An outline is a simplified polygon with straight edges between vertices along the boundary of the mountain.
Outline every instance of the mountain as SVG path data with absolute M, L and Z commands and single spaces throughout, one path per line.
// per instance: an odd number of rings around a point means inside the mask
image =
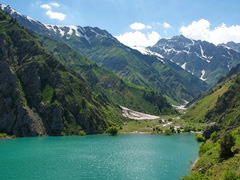
M 176 112 L 161 94 L 157 92 L 152 89 L 145 87 L 141 87 L 124 81 L 115 74 L 109 70 L 100 66 L 93 62 L 88 59 L 62 41 L 58 41 L 45 37 L 46 36 L 37 35 L 42 42 L 43 46 L 59 61 L 64 65 L 70 69 L 78 73 L 89 83 L 90 83 L 92 88 L 95 88 L 96 86 L 102 90 L 107 97 L 115 103 L 122 106 L 138 111 L 156 115 L 165 114 L 171 114 Z
M 207 140 L 200 145 L 199 152 L 199 158 L 190 173 L 184 176 L 182 180 L 209 179 L 215 180 L 222 179 L 240 179 L 240 173 L 239 169 L 240 165 L 240 116 L 240 64 L 230 70 L 231 71 L 221 78 L 216 85 L 201 96 L 194 102 L 193 102 L 185 116 L 185 120 L 194 121 L 202 121 L 208 122 L 209 125 L 203 134 Z
M 176 36 L 170 39 L 161 39 L 153 46 L 147 48 L 146 52 L 157 55 L 163 57 L 180 66 L 187 71 L 198 77 L 200 79 L 206 82 L 210 85 L 214 85 L 218 80 L 222 76 L 226 73 L 233 67 L 240 63 L 240 54 L 234 50 L 220 45 L 216 47 L 214 44 L 204 41 L 188 39 L 182 35 Z
M 34 32 L 55 40 L 59 40 L 64 42 L 91 60 L 115 73 L 124 80 L 141 86 L 154 88 L 173 102 L 183 103 L 185 99 L 188 101 L 192 99 L 208 88 L 207 84 L 199 79 L 194 77 L 192 74 L 170 67 L 154 56 L 145 55 L 122 44 L 108 32 L 95 27 L 66 26 L 48 25 L 42 23 L 34 20 L 27 16 L 22 15 L 18 12 L 9 6 L 4 5 L 0 5 L 1 8 L 12 17 L 16 18 L 17 21 Z
M 229 42 L 225 44 L 221 44 L 221 46 L 222 46 L 233 49 L 234 50 L 240 53 L 240 43 L 236 43 L 232 41 L 230 42 Z
M 100 133 L 104 132 L 106 128 L 113 124 L 117 125 L 122 123 L 121 109 L 102 94 L 100 90 L 93 91 L 89 84 L 79 75 L 73 71 L 71 71 L 61 64 L 41 46 L 40 41 L 33 36 L 27 29 L 20 25 L 13 19 L 7 16 L 0 10 L 0 104 L 0 132 L 18 136 L 65 135 L 78 134 L 80 130 L 84 130 L 87 134 Z

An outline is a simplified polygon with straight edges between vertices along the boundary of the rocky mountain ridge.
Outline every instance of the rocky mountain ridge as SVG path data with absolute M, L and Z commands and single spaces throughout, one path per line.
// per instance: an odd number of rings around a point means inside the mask
M 221 45 L 216 46 L 213 44 L 206 41 L 195 40 L 189 39 L 181 35 L 179 36 L 175 36 L 170 39 L 161 39 L 153 46 L 147 48 L 146 53 L 159 56 L 157 57 L 163 57 L 173 62 L 185 70 L 191 73 L 211 85 L 215 84 L 220 77 L 226 73 L 233 67 L 240 63 L 240 54 L 234 50 Z
M 230 42 L 221 44 L 219 45 L 223 46 L 227 48 L 230 48 L 240 53 L 240 43 L 236 43 L 232 41 Z

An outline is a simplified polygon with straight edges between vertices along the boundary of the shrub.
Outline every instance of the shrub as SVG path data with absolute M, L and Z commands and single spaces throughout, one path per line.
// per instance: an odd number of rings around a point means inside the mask
M 170 125 L 169 129 L 173 132 L 171 133 L 175 133 L 176 132 L 174 128 L 174 126 Z
M 236 173 L 231 170 L 228 170 L 224 172 L 224 180 L 239 180 L 240 178 L 240 176 Z
M 210 139 L 213 140 L 216 138 L 216 131 L 215 131 L 211 134 Z
M 205 138 L 200 134 L 198 134 L 195 136 L 195 140 L 199 142 L 204 142 L 205 140 Z
M 157 126 L 156 129 L 156 131 L 161 132 L 163 131 L 161 127 Z
M 174 119 L 170 118 L 169 117 L 168 121 L 172 121 Z
M 177 133 L 180 133 L 181 131 L 181 129 L 179 128 L 177 128 Z
M 113 126 L 109 127 L 106 131 L 106 133 L 111 134 L 113 136 L 117 135 L 119 130 L 116 126 Z
M 191 127 L 189 126 L 185 126 L 184 128 L 184 132 L 190 132 L 191 131 Z
M 232 130 L 232 135 L 235 136 L 239 134 L 240 134 L 240 129 L 238 129 L 233 131 Z
M 172 130 L 170 129 L 166 129 L 164 133 L 166 135 L 171 135 L 172 134 Z
M 161 120 L 160 120 L 158 121 L 160 125 L 163 121 Z
M 80 130 L 82 131 L 79 131 L 79 135 L 82 136 L 86 135 L 86 134 L 84 130 Z
M 219 157 L 223 159 L 226 159 L 232 156 L 233 155 L 233 151 L 232 153 L 231 149 L 235 144 L 235 138 L 231 135 L 233 134 L 225 134 L 223 138 L 220 142 L 220 146 Z
M 5 133 L 0 133 L 0 137 L 7 137 L 7 134 Z
M 207 141 L 209 142 L 203 143 L 201 144 L 199 148 L 199 155 L 201 156 L 208 151 L 214 147 L 214 143 Z
M 182 179 L 183 180 L 202 180 L 204 176 L 205 175 L 197 172 L 190 172 L 192 173 L 183 176 Z
M 65 132 L 61 132 L 60 134 L 61 136 L 65 136 L 66 135 Z

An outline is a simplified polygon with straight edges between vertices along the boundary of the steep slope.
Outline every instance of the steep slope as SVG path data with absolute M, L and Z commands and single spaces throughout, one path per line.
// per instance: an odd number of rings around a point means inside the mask
M 234 130 L 218 133 L 220 132 L 218 132 L 216 137 L 212 139 L 207 140 L 206 142 L 202 143 L 199 149 L 199 154 L 200 156 L 198 160 L 189 174 L 184 176 L 182 179 L 185 180 L 239 180 L 240 178 L 240 151 L 239 153 L 240 145 L 240 128 L 236 128 L 238 129 Z M 224 140 L 222 139 L 228 135 L 229 136 L 231 134 L 233 138 L 235 143 L 232 147 L 232 151 L 233 151 L 231 156 L 225 159 L 220 159 L 219 154 L 221 148 L 221 144 Z
M 161 72 L 160 75 L 164 82 L 164 83 L 169 85 L 175 92 L 178 97 L 180 97 L 186 101 L 192 100 L 193 97 L 196 97 L 203 92 L 208 89 L 209 86 L 204 81 L 200 80 L 195 76 L 192 75 L 174 63 L 166 59 L 150 55 L 151 56 L 145 56 L 147 57 L 145 60 L 151 67 L 155 69 L 159 72 Z
M 194 117 L 196 113 L 192 114 L 193 111 L 200 113 L 205 122 L 206 121 L 210 123 L 210 125 L 203 134 L 208 140 L 200 145 L 199 152 L 199 158 L 195 165 L 190 174 L 183 177 L 184 180 L 198 180 L 202 179 L 221 180 L 232 179 L 236 180 L 240 179 L 240 132 L 240 64 L 235 67 L 228 73 L 209 91 L 204 94 L 195 102 L 194 102 L 186 116 L 189 117 L 189 116 Z M 207 111 L 203 108 L 208 107 Z
M 44 50 L 37 39 L 22 26 L 18 24 L 15 20 L 7 16 L 1 10 L 0 15 L 0 78 L 1 82 L 0 87 L 0 132 L 22 136 L 58 135 L 63 134 L 78 134 L 81 129 L 90 134 L 103 132 L 109 125 L 122 123 L 120 113 L 120 109 L 109 101 L 101 92 L 92 92 L 90 87 L 81 76 L 67 69 Z
M 80 74 L 85 80 L 91 84 L 93 88 L 97 85 L 104 92 L 107 97 L 117 104 L 134 110 L 157 115 L 164 114 L 168 114 L 175 113 L 175 110 L 167 103 L 166 99 L 157 92 L 151 89 L 142 87 L 129 83 L 125 82 L 112 72 L 94 63 L 86 58 L 77 51 L 61 41 L 56 41 L 52 39 L 42 36 L 38 35 L 39 39 L 43 42 L 43 45 L 53 56 L 67 67 L 71 69 Z
M 203 122 L 216 122 L 220 128 L 227 128 L 225 127 L 234 128 L 231 126 L 239 126 L 240 118 L 240 64 L 235 67 L 231 69 L 231 71 L 221 78 L 217 84 L 197 98 L 196 100 L 192 102 L 186 113 L 183 117 L 188 120 L 192 121 Z
M 216 46 L 213 44 L 205 41 L 195 40 L 191 40 L 181 35 L 179 36 L 175 36 L 170 39 L 160 39 L 157 44 L 151 47 L 148 47 L 148 51 L 151 53 L 154 53 L 167 59 L 168 59 L 199 78 L 205 81 L 210 85 L 214 85 L 220 77 L 226 73 L 233 67 L 240 63 L 240 54 L 232 49 L 227 48 L 223 46 Z
M 106 31 L 98 28 L 74 26 L 67 26 L 47 25 L 34 20 L 17 12 L 9 6 L 0 5 L 2 9 L 26 27 L 37 33 L 53 39 L 63 41 L 88 58 L 94 61 L 100 65 L 118 74 L 123 80 L 134 83 L 134 84 L 153 88 L 173 100 L 182 103 L 184 99 L 188 101 L 195 97 L 206 89 L 207 85 L 203 85 L 202 81 L 198 79 L 194 79 L 190 73 L 186 73 L 183 75 L 173 68 L 169 68 L 160 61 L 157 68 L 149 62 L 155 61 L 159 61 L 157 57 L 145 56 L 137 51 L 123 45 L 119 41 Z M 173 84 L 171 82 L 179 79 L 180 76 L 182 81 L 175 82 L 175 86 L 172 87 Z M 161 70 L 163 69 L 168 69 L 169 74 L 164 71 L 163 77 Z M 175 89 L 179 89 L 176 94 Z

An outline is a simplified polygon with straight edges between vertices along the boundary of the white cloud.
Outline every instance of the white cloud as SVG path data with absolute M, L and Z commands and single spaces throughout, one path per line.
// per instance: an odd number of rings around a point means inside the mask
M 198 40 L 205 40 L 213 43 L 216 45 L 222 43 L 226 43 L 230 41 L 239 42 L 240 42 L 240 25 L 238 25 L 227 27 L 224 23 L 221 25 L 211 30 L 210 28 L 211 24 L 210 22 L 204 19 L 202 19 L 198 21 L 193 21 L 190 25 L 186 26 L 182 26 L 180 29 L 180 32 L 186 37 Z
M 56 19 L 61 21 L 65 19 L 66 15 L 62 13 L 56 12 L 54 12 L 50 10 L 49 9 L 46 13 L 46 15 L 47 15 L 52 19 Z
M 171 28 L 171 25 L 166 22 L 162 22 L 164 23 L 162 24 L 164 28 Z
M 146 26 L 142 23 L 138 23 L 136 22 L 130 25 L 130 27 L 131 29 L 136 30 L 141 30 L 145 28 Z
M 40 7 L 44 9 L 46 9 L 50 10 L 51 8 L 51 6 L 47 4 L 42 4 Z
M 147 25 L 146 28 L 148 29 L 152 29 L 152 26 Z
M 121 35 L 117 36 L 115 36 L 119 41 L 127 46 L 132 47 L 137 46 L 144 47 L 151 46 L 157 43 L 157 42 L 161 37 L 157 32 L 153 31 L 150 33 L 145 34 L 139 31 L 135 31 L 137 32 L 127 32 Z
M 62 13 L 58 12 L 53 12 L 52 9 L 51 5 L 52 6 L 58 7 L 61 6 L 57 3 L 51 3 L 49 4 L 42 4 L 40 7 L 44 9 L 47 9 L 46 15 L 47 15 L 52 19 L 56 19 L 61 21 L 65 19 L 66 15 Z
M 61 6 L 57 3 L 49 3 L 53 6 L 58 7 Z

